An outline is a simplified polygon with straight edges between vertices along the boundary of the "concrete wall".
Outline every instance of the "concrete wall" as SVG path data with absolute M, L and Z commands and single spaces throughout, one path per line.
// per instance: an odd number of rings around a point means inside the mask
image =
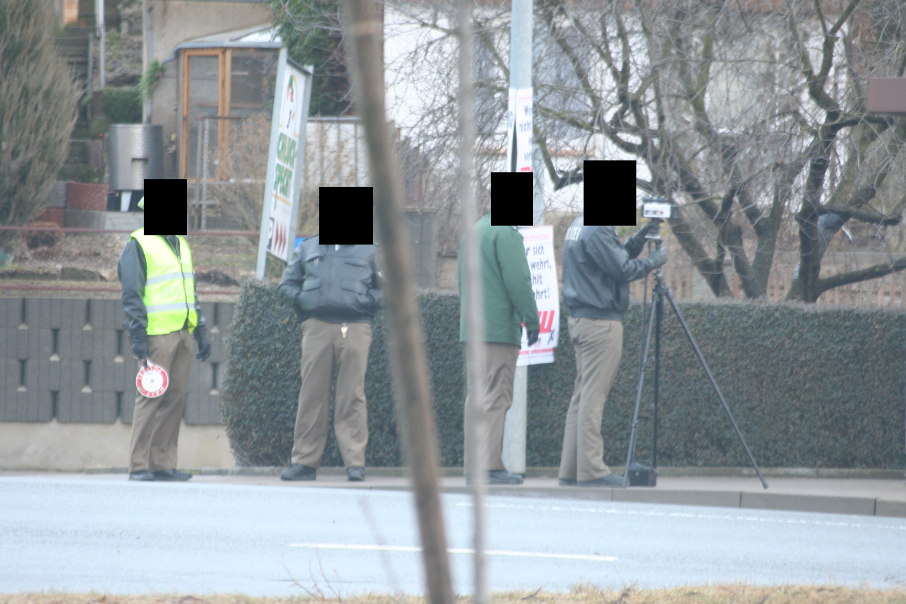
M 126 467 L 129 437 L 135 393 L 134 379 L 137 368 L 122 323 L 124 316 L 118 300 L 0 298 L 0 469 L 83 469 L 91 467 Z M 202 303 L 212 343 L 212 354 L 208 362 L 194 362 L 190 379 L 190 390 L 180 442 L 180 462 L 188 467 L 234 466 L 221 419 L 220 387 L 225 373 L 223 344 L 233 311 L 233 303 Z

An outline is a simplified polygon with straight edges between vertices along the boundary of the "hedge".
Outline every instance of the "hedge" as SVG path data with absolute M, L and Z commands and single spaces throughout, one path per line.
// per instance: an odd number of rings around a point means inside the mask
M 894 312 L 732 302 L 728 303 L 688 303 L 679 305 L 760 467 L 906 468 L 904 449 L 904 366 L 906 347 L 904 313 Z M 300 329 L 295 315 L 270 283 L 244 283 L 228 340 L 228 367 L 224 385 L 224 417 L 231 444 L 240 465 L 283 465 L 289 462 L 299 386 Z M 668 305 L 662 330 L 658 460 L 659 466 L 747 466 L 750 462 L 689 343 Z M 464 387 L 463 351 L 458 341 L 458 297 L 444 293 L 421 293 L 420 301 L 439 432 L 442 465 L 461 466 Z M 561 321 L 556 363 L 529 368 L 527 465 L 538 467 L 558 466 L 565 416 L 575 376 L 575 363 L 564 316 Z M 377 317 L 366 377 L 370 437 L 367 455 L 368 466 L 401 466 L 384 323 Z M 641 305 L 633 305 L 625 316 L 623 358 L 603 417 L 606 463 L 621 467 L 625 458 L 639 369 Z M 638 458 L 650 461 L 652 432 L 651 375 L 649 371 L 638 436 Z M 342 466 L 331 429 L 323 465 Z

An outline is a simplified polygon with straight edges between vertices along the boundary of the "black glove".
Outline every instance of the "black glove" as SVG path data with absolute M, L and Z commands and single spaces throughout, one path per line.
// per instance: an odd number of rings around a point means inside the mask
M 652 220 L 647 223 L 637 232 L 636 236 L 642 239 L 649 235 L 656 236 L 659 234 L 660 224 L 660 220 Z
M 149 354 L 149 343 L 147 333 L 143 330 L 139 330 L 135 332 L 130 332 L 130 342 L 133 355 L 138 359 L 141 360 L 147 359 Z
M 647 258 L 652 264 L 652 270 L 664 265 L 667 261 L 667 255 L 665 250 L 661 247 L 658 247 L 652 251 L 648 254 Z
M 528 329 L 526 330 L 527 336 L 527 345 L 530 346 L 534 345 L 539 339 L 539 330 Z
M 198 360 L 205 361 L 210 357 L 211 351 L 211 345 L 207 333 L 206 325 L 198 325 L 193 332 L 193 336 L 197 346 L 198 351 L 195 356 Z

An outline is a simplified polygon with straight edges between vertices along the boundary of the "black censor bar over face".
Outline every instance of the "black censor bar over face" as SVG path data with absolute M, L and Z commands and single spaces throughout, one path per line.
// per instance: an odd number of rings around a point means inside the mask
M 584 160 L 583 165 L 584 195 L 583 200 L 584 222 L 585 226 L 637 226 L 636 207 L 636 172 L 637 164 L 635 160 Z
M 530 226 L 534 224 L 533 197 L 533 172 L 491 172 L 491 225 L 496 226 Z
M 372 245 L 375 241 L 373 187 L 319 187 L 319 243 L 326 245 Z
M 144 232 L 148 235 L 187 235 L 188 216 L 187 185 L 187 179 L 144 179 Z

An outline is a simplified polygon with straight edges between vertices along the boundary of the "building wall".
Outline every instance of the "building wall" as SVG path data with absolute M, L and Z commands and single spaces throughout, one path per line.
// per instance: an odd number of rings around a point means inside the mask
M 151 104 L 151 122 L 162 126 L 165 155 L 164 178 L 177 178 L 176 155 L 170 152 L 175 149 L 178 121 L 178 104 L 179 98 L 178 65 L 175 49 L 180 44 L 202 37 L 270 24 L 271 16 L 267 3 L 258 1 L 228 1 L 149 0 L 151 15 L 152 40 L 151 59 L 159 61 L 165 70 L 154 91 Z

